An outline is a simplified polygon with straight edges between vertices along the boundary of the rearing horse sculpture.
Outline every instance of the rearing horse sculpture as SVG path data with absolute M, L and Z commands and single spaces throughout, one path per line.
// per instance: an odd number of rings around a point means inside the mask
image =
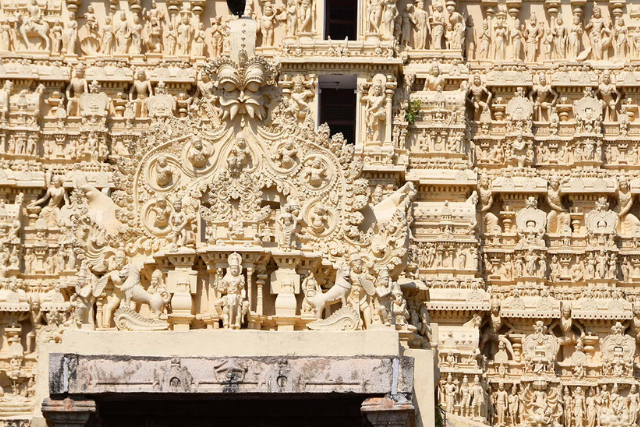
M 50 27 L 48 23 L 40 18 L 34 19 L 31 18 L 25 19 L 24 15 L 17 13 L 17 32 L 21 40 L 24 42 L 28 49 L 32 49 L 32 45 L 29 40 L 29 36 L 38 36 L 41 40 L 40 48 L 44 42 L 45 51 L 50 52 L 50 40 L 48 35 Z

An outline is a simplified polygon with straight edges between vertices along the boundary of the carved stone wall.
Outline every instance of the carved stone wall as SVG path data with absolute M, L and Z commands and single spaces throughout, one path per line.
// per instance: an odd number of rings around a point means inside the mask
M 213 329 L 294 331 L 395 329 L 403 348 L 436 350 L 440 374 L 437 397 L 451 422 L 504 426 L 634 426 L 640 414 L 637 344 L 640 340 L 640 206 L 640 121 L 640 3 L 619 1 L 365 1 L 359 2 L 358 41 L 324 38 L 324 3 L 318 0 L 248 1 L 243 19 L 232 16 L 225 1 L 178 0 L 152 1 L 7 0 L 0 7 L 0 418 L 28 423 L 41 406 L 35 390 L 47 380 L 36 375 L 40 346 L 63 341 L 66 330 L 139 331 Z M 356 138 L 350 142 L 317 122 L 320 77 L 335 74 L 357 75 Z M 50 402 L 45 406 L 52 414 L 64 407 Z

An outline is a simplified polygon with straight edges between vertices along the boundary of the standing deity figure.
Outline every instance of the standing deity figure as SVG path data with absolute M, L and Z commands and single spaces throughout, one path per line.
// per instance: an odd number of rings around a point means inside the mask
M 510 38 L 513 50 L 513 60 L 517 62 L 518 61 L 522 61 L 523 45 L 523 28 L 520 20 L 516 18 L 514 22 L 513 26 L 510 32 Z
M 434 8 L 431 18 L 430 30 L 431 32 L 431 49 L 442 49 L 442 43 L 445 30 L 445 16 L 443 12 L 444 10 L 442 4 L 437 4 Z
M 62 185 L 62 178 L 57 175 L 53 177 L 51 184 L 43 197 L 31 203 L 28 207 L 32 208 L 47 203 L 40 213 L 40 217 L 44 219 L 48 226 L 54 227 L 59 226 L 61 221 L 60 212 L 61 207 L 69 204 L 69 198 L 66 190 Z
M 369 141 L 378 142 L 382 140 L 384 133 L 380 128 L 385 124 L 387 115 L 385 105 L 385 96 L 384 89 L 380 81 L 374 81 L 366 95 L 362 97 L 362 101 L 365 103 L 365 115 L 367 127 L 367 134 Z
M 491 48 L 492 36 L 491 31 L 488 19 L 483 19 L 482 31 L 480 37 L 480 45 L 479 58 L 480 60 L 487 59 L 491 58 Z
M 190 24 L 188 16 L 184 15 L 181 20 L 177 28 L 177 34 L 176 55 L 189 55 L 194 30 Z
M 246 285 L 245 278 L 242 274 L 242 256 L 235 252 L 230 254 L 227 261 L 228 265 L 227 271 L 222 279 L 218 279 L 217 290 L 221 295 L 216 302 L 215 305 L 222 314 L 223 327 L 226 329 L 232 329 L 236 330 L 240 329 L 249 307 L 249 303 L 246 299 Z
M 288 252 L 296 248 L 296 231 L 298 220 L 294 213 L 294 208 L 291 204 L 286 204 L 280 214 L 278 222 L 280 233 L 280 249 Z
M 454 383 L 451 372 L 449 374 L 447 380 L 443 388 L 444 394 L 445 405 L 445 409 L 448 414 L 454 414 L 455 407 L 458 390 L 458 386 Z
M 7 17 L 0 22 L 0 51 L 9 51 L 13 48 L 12 28 Z
M 313 31 L 314 5 L 312 4 L 312 0 L 300 0 L 298 5 L 297 16 L 297 33 L 310 33 Z
M 500 382 L 497 391 L 493 394 L 494 409 L 498 420 L 498 424 L 502 426 L 506 425 L 506 421 L 508 408 L 508 400 L 509 396 L 504 387 L 504 383 Z
M 85 24 L 90 33 L 95 35 L 99 34 L 99 28 L 96 15 L 93 7 L 90 3 L 87 8 L 87 12 L 84 14 Z
M 562 14 L 558 14 L 558 15 L 553 21 L 552 33 L 553 37 L 553 54 L 555 57 L 555 59 L 563 59 L 566 57 L 567 39 L 567 30 L 563 21 Z
M 147 80 L 145 70 L 140 69 L 137 73 L 129 92 L 129 101 L 136 104 L 136 117 L 142 118 L 147 116 L 147 106 L 148 98 L 153 95 L 153 89 L 150 81 Z
M 363 260 L 360 255 L 356 254 L 351 262 L 351 273 L 350 275 L 352 287 L 347 300 L 349 304 L 362 315 L 366 330 L 372 325 L 373 317 L 372 297 L 375 293 L 375 286 L 373 282 L 373 278 L 368 274 Z
M 414 38 L 414 48 L 419 50 L 426 48 L 426 41 L 428 36 L 429 30 L 429 18 L 427 13 L 424 9 L 424 4 L 422 0 L 416 0 L 414 3 L 415 7 L 414 11 L 412 15 L 410 15 L 412 23 L 415 27 Z
M 60 55 L 63 51 L 64 28 L 60 19 L 57 19 L 54 24 L 51 30 L 51 51 L 52 55 Z
M 592 58 L 595 60 L 600 60 L 607 59 L 605 56 L 611 43 L 611 31 L 604 19 L 600 7 L 596 6 L 593 9 L 593 15 L 584 29 L 588 32 L 588 36 L 591 44 Z
M 63 34 L 62 47 L 64 53 L 68 55 L 74 55 L 75 51 L 78 34 L 78 26 L 77 22 L 75 18 L 75 13 L 71 12 L 69 14 L 69 21 L 67 24 Z
M 394 38 L 396 23 L 399 17 L 399 12 L 396 5 L 396 0 L 384 0 L 384 9 L 382 17 L 381 30 L 382 38 L 385 40 L 393 40 Z
M 113 51 L 113 48 L 115 40 L 114 28 L 112 22 L 112 17 L 108 15 L 105 19 L 105 24 L 103 27 L 102 41 L 101 43 L 100 52 L 106 55 L 111 55 Z
M 542 29 L 538 26 L 537 19 L 535 13 L 532 13 L 530 20 L 525 23 L 525 28 L 524 33 L 526 44 L 526 62 L 535 62 L 537 57 L 537 53 L 539 45 L 540 40 L 543 35 Z
M 131 28 L 127 20 L 125 13 L 121 12 L 120 16 L 120 20 L 115 26 L 116 49 L 115 52 L 119 54 L 127 54 L 129 49 L 129 45 L 131 34 Z
M 469 96 L 474 109 L 475 120 L 480 120 L 482 116 L 489 114 L 489 107 L 492 97 L 492 93 L 487 89 L 485 84 L 483 83 L 479 74 L 475 74 L 469 89 Z M 484 95 L 488 96 L 484 101 Z
M 579 55 L 581 51 L 582 45 L 582 37 L 584 30 L 580 15 L 574 14 L 572 25 L 568 37 L 567 45 L 568 59 L 575 60 Z
M 616 60 L 625 61 L 627 57 L 628 39 L 628 30 L 625 24 L 624 19 L 621 15 L 620 17 L 616 18 L 613 28 L 614 53 Z
M 131 28 L 131 50 L 130 48 L 132 54 L 137 55 L 142 54 L 143 48 L 143 35 L 142 37 L 143 26 L 140 21 L 139 15 L 134 15 L 133 19 L 133 23 L 130 28 Z
M 609 72 L 605 71 L 602 76 L 602 81 L 599 85 L 596 94 L 600 95 L 605 107 L 604 121 L 611 121 L 615 120 L 615 114 L 617 106 L 621 101 L 622 99 L 621 95 L 616 86 L 611 80 L 611 76 Z
M 508 33 L 506 24 L 502 18 L 498 18 L 497 22 L 494 28 L 494 54 L 495 52 L 494 59 L 497 61 L 501 61 L 505 60 L 506 44 Z
M 470 14 L 466 19 L 465 37 L 466 53 L 466 60 L 475 60 L 476 50 L 476 36 L 474 24 L 473 19 Z
M 269 46 L 269 47 L 274 45 L 274 30 L 275 22 L 277 18 L 274 8 L 270 1 L 267 1 L 264 5 L 263 10 L 263 14 L 260 20 L 259 25 L 259 29 L 262 35 L 262 45 L 265 46 Z M 215 39 L 215 31 L 218 31 L 218 29 L 213 30 L 213 22 L 212 24 L 212 35 Z M 214 40 L 214 46 L 216 43 Z
M 404 11 L 401 14 L 401 38 L 400 43 L 405 49 L 413 47 L 414 44 L 411 36 L 412 32 L 412 27 L 414 18 L 413 7 L 412 3 L 408 3 L 405 7 Z
M 176 55 L 176 47 L 178 35 L 176 30 L 170 22 L 167 26 L 166 50 L 165 55 Z
M 297 33 L 296 29 L 297 25 L 297 5 L 296 0 L 287 0 L 285 9 L 282 16 L 283 16 L 282 20 L 286 21 L 285 32 L 286 37 L 294 37 Z
M 199 21 L 197 30 L 194 37 L 193 56 L 196 57 L 203 57 L 204 55 L 205 41 L 206 37 L 206 33 L 204 29 L 204 23 L 200 22 Z
M 173 204 L 173 211 L 169 219 L 169 225 L 171 229 L 168 240 L 172 242 L 172 250 L 176 250 L 194 243 L 191 235 L 190 222 L 186 214 L 182 209 L 182 201 L 178 198 Z
M 369 0 L 369 32 L 376 34 L 380 33 L 380 27 L 382 18 L 383 4 L 383 0 Z
M 223 53 L 224 37 L 224 29 L 221 16 L 211 20 L 212 52 L 211 53 L 214 58 L 219 56 Z M 268 34 L 267 36 L 267 40 L 272 40 Z M 263 38 L 265 35 L 263 31 Z M 265 9 L 266 11 L 266 4 Z
M 554 90 L 549 82 L 548 82 L 545 74 L 541 72 L 538 79 L 538 83 L 533 85 L 532 91 L 529 96 L 531 101 L 534 105 L 534 111 L 536 114 L 536 119 L 541 122 L 544 118 L 542 110 L 546 110 L 548 121 L 551 110 L 555 105 L 559 94 Z
M 0 122 L 5 122 L 9 120 L 10 102 L 10 98 L 13 87 L 13 82 L 10 80 L 6 80 L 3 86 L 0 90 Z
M 375 309 L 374 316 L 374 323 L 381 323 L 388 326 L 394 323 L 391 296 L 394 290 L 394 287 L 387 268 L 382 268 L 375 282 L 375 293 L 373 297 L 374 309 Z
M 85 76 L 85 69 L 82 63 L 76 67 L 74 76 L 66 87 L 66 96 L 68 101 L 67 106 L 67 116 L 81 116 L 80 99 L 81 95 L 88 92 L 88 85 Z

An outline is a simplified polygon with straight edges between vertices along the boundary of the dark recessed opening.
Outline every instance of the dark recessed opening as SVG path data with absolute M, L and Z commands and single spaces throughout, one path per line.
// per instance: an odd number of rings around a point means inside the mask
M 356 105 L 357 96 L 354 89 L 339 89 L 323 88 L 320 97 L 320 123 L 327 123 L 331 131 L 331 135 L 338 133 L 342 133 L 347 142 L 351 144 L 355 143 Z
M 325 0 L 326 11 L 325 17 L 325 38 L 331 37 L 334 40 L 343 40 L 347 37 L 351 40 L 357 40 L 357 13 L 358 5 L 357 0 Z
M 357 395 L 308 398 L 299 398 L 295 397 L 274 399 L 267 396 L 248 398 L 227 396 L 204 398 L 195 398 L 192 394 L 189 400 L 173 399 L 169 400 L 107 399 L 98 400 L 98 415 L 92 427 L 214 427 L 222 426 L 247 427 L 358 427 L 363 426 L 360 408 L 366 397 Z

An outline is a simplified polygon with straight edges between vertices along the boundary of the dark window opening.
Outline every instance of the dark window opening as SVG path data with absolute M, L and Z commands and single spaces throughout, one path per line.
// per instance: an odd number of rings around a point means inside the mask
M 325 88 L 321 90 L 320 99 L 320 124 L 326 123 L 330 126 L 331 135 L 342 133 L 349 144 L 355 144 L 356 108 L 356 94 L 354 89 L 337 89 Z
M 326 9 L 325 20 L 325 38 L 331 37 L 332 40 L 344 40 L 347 36 L 349 40 L 357 40 L 357 13 L 358 5 L 357 0 L 326 0 L 325 4 Z

